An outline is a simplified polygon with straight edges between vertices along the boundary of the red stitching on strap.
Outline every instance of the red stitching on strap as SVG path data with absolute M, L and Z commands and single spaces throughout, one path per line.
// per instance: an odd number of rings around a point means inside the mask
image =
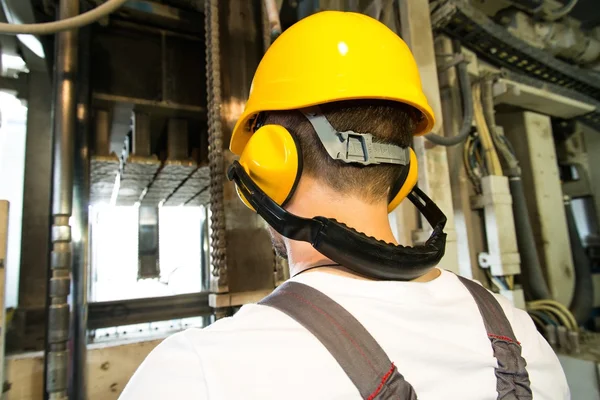
M 520 345 L 520 342 L 514 340 L 509 337 L 488 333 L 488 337 L 495 338 L 501 340 L 503 340 Z
M 354 347 L 358 350 L 361 355 L 372 369 L 375 373 L 377 371 L 358 343 L 354 341 L 354 340 L 350 334 L 326 312 L 311 302 L 300 295 L 280 289 L 279 292 L 280 293 L 294 297 L 300 301 L 305 303 L 313 308 L 318 312 L 326 317 L 334 326 L 340 330 L 343 335 L 347 337 Z
M 394 371 L 395 367 L 393 363 L 392 363 L 391 367 L 386 373 L 383 377 L 379 385 L 375 391 L 366 399 L 369 400 L 373 400 L 382 389 L 384 385 L 387 380 L 392 374 Z

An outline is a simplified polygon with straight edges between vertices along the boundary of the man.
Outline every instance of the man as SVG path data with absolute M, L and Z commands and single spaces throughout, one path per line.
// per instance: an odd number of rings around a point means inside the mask
M 525 312 L 514 308 L 506 299 L 492 295 L 479 285 L 432 266 L 443 255 L 443 213 L 416 188 L 416 160 L 409 149 L 413 134 L 426 133 L 433 125 L 433 115 L 422 92 L 416 64 L 404 42 L 377 21 L 358 14 L 327 12 L 310 16 L 287 30 L 271 47 L 257 69 L 247 107 L 232 135 L 231 150 L 242 157 L 231 168 L 228 176 L 236 182 L 241 199 L 269 222 L 275 250 L 289 260 L 291 279 L 261 303 L 244 306 L 234 317 L 223 319 L 202 330 L 193 329 L 172 336 L 156 348 L 141 365 L 122 395 L 122 399 L 352 399 L 356 398 L 455 399 L 569 399 L 569 391 L 558 360 Z M 388 211 L 407 196 L 435 226 L 433 237 L 423 247 L 407 248 L 398 246 L 388 220 Z

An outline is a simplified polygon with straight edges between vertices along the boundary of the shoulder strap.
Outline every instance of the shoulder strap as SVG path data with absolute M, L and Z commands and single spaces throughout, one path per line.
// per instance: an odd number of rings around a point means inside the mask
M 498 365 L 495 369 L 497 384 L 498 400 L 519 400 L 532 399 L 532 393 L 525 360 L 521 354 L 521 347 L 515 336 L 511 326 L 501 306 L 492 294 L 480 284 L 465 278 L 458 276 L 459 279 L 469 291 L 476 302 L 484 323 L 485 328 L 493 349 L 494 356 L 497 360 Z
M 327 349 L 336 360 L 357 388 L 364 399 L 387 399 L 396 398 L 410 400 L 416 400 L 416 396 L 413 388 L 401 375 L 380 346 L 359 321 L 335 301 L 319 291 L 309 286 L 295 282 L 286 282 L 267 297 L 258 303 L 275 308 L 291 317 L 314 335 Z

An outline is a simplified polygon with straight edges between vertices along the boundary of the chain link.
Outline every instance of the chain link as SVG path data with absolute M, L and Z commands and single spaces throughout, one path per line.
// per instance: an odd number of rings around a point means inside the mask
M 224 171 L 223 148 L 223 136 L 220 111 L 222 103 L 221 91 L 219 31 L 219 17 L 218 0 L 208 0 L 205 4 L 205 28 L 207 75 L 207 91 L 208 95 L 207 104 L 208 136 L 208 154 L 210 182 L 211 235 L 210 239 L 212 274 L 219 282 L 219 286 L 227 286 L 227 268 L 224 201 L 223 184 Z

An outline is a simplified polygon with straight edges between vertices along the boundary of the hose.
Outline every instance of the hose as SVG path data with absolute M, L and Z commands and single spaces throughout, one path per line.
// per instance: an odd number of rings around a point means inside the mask
M 548 299 L 552 298 L 551 294 L 542 271 L 541 265 L 535 241 L 525 197 L 524 190 L 521 178 L 517 176 L 509 178 L 509 186 L 513 202 L 513 211 L 517 243 L 521 259 L 522 270 L 521 273 L 522 281 L 525 291 L 529 298 L 533 300 Z
M 456 66 L 463 106 L 463 118 L 461 127 L 459 133 L 455 136 L 448 137 L 442 136 L 432 133 L 425 135 L 425 138 L 435 144 L 448 147 L 456 145 L 465 141 L 471 131 L 473 116 L 473 103 L 471 93 L 471 83 L 467 68 L 466 62 L 462 61 Z M 453 48 L 455 53 L 460 53 L 461 49 L 459 41 L 453 41 Z
M 127 0 L 108 0 L 108 1 L 85 13 L 69 18 L 52 22 L 29 24 L 20 24 L 0 23 L 0 34 L 9 34 L 13 35 L 20 34 L 26 34 L 41 35 L 54 34 L 63 31 L 79 28 L 90 24 L 106 16 L 120 8 Z
M 575 277 L 575 283 L 574 294 L 569 308 L 579 324 L 583 324 L 588 321 L 593 311 L 594 305 L 594 287 L 592 277 L 590 261 L 583 246 L 578 233 L 570 201 L 565 201 L 565 210 L 570 241 L 573 258 Z
M 570 0 L 568 3 L 557 9 L 546 12 L 544 19 L 548 21 L 554 21 L 564 17 L 569 14 L 579 1 L 577 0 Z
M 558 302 L 554 300 L 549 300 L 539 300 L 530 302 L 527 304 L 528 308 L 534 310 L 538 309 L 550 312 L 557 316 L 562 323 L 567 329 L 572 330 L 578 330 L 578 325 L 576 320 L 573 315 L 565 306 Z

